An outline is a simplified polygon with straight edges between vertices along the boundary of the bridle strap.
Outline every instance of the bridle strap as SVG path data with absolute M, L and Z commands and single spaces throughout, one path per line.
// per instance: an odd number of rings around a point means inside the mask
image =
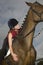
M 39 13 L 33 9 L 31 10 L 38 15 L 40 17 L 41 17 L 41 13 Z

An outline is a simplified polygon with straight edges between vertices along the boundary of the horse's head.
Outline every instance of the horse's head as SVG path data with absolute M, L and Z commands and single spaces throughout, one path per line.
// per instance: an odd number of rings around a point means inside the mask
M 37 2 L 33 3 L 30 3 L 26 2 L 26 3 L 29 7 L 30 5 L 32 10 L 33 16 L 33 20 L 38 23 L 39 22 L 43 21 L 43 5 L 41 5 L 41 4 Z

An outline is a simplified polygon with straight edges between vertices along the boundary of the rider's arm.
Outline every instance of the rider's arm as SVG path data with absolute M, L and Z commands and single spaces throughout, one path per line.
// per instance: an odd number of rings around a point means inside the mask
M 12 56 L 14 53 L 13 54 L 12 42 L 12 34 L 10 32 L 8 35 L 8 40 L 9 48 Z
M 13 34 L 9 33 L 8 38 L 8 42 L 10 51 L 14 61 L 18 61 L 18 60 L 17 53 L 16 55 L 13 51 L 12 44 L 12 35 Z

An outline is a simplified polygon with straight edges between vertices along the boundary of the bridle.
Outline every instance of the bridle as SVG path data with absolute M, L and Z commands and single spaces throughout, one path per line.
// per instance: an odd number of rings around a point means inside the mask
M 35 30 L 35 26 L 34 26 L 31 31 L 26 34 L 23 38 L 25 38 L 31 33 Z M 32 12 L 36 13 L 39 17 L 39 14 L 31 8 L 32 10 Z M 33 21 L 35 22 L 34 19 L 33 17 Z

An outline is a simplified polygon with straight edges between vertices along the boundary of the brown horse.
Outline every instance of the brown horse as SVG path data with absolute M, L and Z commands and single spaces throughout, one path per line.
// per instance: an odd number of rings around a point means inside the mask
M 30 8 L 26 16 L 26 18 L 23 25 L 22 30 L 21 28 L 20 32 L 17 37 L 13 40 L 13 48 L 14 52 L 18 55 L 19 61 L 18 62 L 14 62 L 11 56 L 12 55 L 10 55 L 3 60 L 2 62 L 3 62 L 2 65 L 5 65 L 5 64 L 3 64 L 4 62 L 5 61 L 6 65 L 27 65 L 34 65 L 36 58 L 36 51 L 32 43 L 33 43 L 33 38 L 36 25 L 40 22 L 43 21 L 43 5 L 39 4 L 38 2 L 32 3 L 30 3 L 26 2 L 27 5 L 31 7 Z

